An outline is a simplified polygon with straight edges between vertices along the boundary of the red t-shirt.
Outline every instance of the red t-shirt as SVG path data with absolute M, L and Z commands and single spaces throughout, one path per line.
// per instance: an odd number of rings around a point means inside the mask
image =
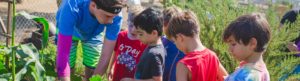
M 117 39 L 115 49 L 114 47 L 115 59 L 113 65 L 114 68 L 114 72 L 112 76 L 113 81 L 119 81 L 123 78 L 127 77 L 130 78 L 134 78 L 134 74 L 136 70 L 136 66 L 138 63 L 143 52 L 146 47 L 147 46 L 138 40 L 132 40 L 128 38 L 127 33 L 128 35 L 127 31 L 123 31 L 121 32 L 120 32 Z
M 192 74 L 191 81 L 217 81 L 217 74 L 219 62 L 218 58 L 214 52 L 208 49 L 206 49 L 202 51 L 195 51 L 187 53 L 185 57 L 178 62 L 180 62 L 184 64 L 188 69 L 191 73 Z

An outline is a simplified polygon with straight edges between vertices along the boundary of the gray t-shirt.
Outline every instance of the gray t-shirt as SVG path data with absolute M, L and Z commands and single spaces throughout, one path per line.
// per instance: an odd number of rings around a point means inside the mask
M 140 59 L 140 61 L 137 66 L 137 69 L 135 75 L 135 79 L 150 79 L 154 76 L 162 76 L 163 74 L 163 67 L 165 59 L 166 53 L 166 52 L 163 45 L 161 44 L 153 46 L 148 46 L 144 51 Z

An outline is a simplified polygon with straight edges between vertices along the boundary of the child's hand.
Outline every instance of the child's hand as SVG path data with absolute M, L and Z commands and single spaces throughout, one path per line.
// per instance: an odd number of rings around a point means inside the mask
M 287 44 L 287 48 L 292 52 L 298 52 L 297 45 L 292 42 L 290 42 Z
M 134 79 L 132 78 L 123 78 L 119 81 L 134 81 Z
M 109 72 L 108 75 L 108 81 L 112 81 L 112 72 Z

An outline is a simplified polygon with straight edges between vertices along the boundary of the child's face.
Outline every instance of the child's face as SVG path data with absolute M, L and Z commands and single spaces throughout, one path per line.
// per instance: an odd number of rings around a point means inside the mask
M 136 39 L 137 34 L 136 33 L 136 28 L 135 28 L 133 23 L 130 21 L 126 22 L 128 23 L 128 32 L 131 36 L 132 38 Z
M 245 45 L 241 42 L 243 41 L 237 42 L 234 37 L 235 36 L 230 36 L 226 41 L 228 42 L 226 42 L 229 47 L 229 51 L 231 55 L 235 58 L 240 61 L 242 61 L 246 59 L 250 56 L 251 56 L 251 52 L 254 50 L 251 50 L 251 48 L 249 44 L 247 45 Z
M 153 42 L 151 41 L 154 41 L 156 39 L 157 35 L 158 34 L 153 34 L 153 32 L 149 34 L 145 31 L 139 28 L 137 28 L 136 31 L 137 36 L 136 36 L 141 42 L 145 44 L 149 44 Z

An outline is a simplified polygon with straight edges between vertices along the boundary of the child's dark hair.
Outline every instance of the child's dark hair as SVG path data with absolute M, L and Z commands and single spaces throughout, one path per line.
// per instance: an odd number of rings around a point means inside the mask
M 176 13 L 181 12 L 181 9 L 180 8 L 175 6 L 170 6 L 172 7 L 169 7 L 163 10 L 163 17 L 164 25 L 166 26 L 169 22 L 172 16 Z
M 140 13 L 139 15 L 135 17 L 134 22 L 135 27 L 138 28 L 139 28 L 146 31 L 149 35 L 153 30 L 156 30 L 158 32 L 158 36 L 162 36 L 162 35 L 163 19 L 162 14 L 160 10 L 160 9 L 152 7 L 150 7 Z
M 172 37 L 176 38 L 176 34 L 180 34 L 179 33 L 189 37 L 192 37 L 199 36 L 200 29 L 200 25 L 199 24 L 198 19 L 194 12 L 187 10 L 189 11 L 180 12 L 176 13 L 171 19 L 169 23 L 169 25 L 167 29 L 166 34 L 168 38 L 174 38 Z
M 121 10 L 122 8 L 126 6 L 126 4 L 125 0 L 91 0 L 96 4 L 98 9 L 102 9 L 103 10 L 111 13 L 118 14 Z
M 233 36 L 235 40 L 239 42 L 240 44 L 240 40 L 244 45 L 248 45 L 250 41 L 251 38 L 255 38 L 257 41 L 257 46 L 255 50 L 255 52 L 263 52 L 267 47 L 267 43 L 269 42 L 270 38 L 270 31 L 268 22 L 262 14 L 256 13 L 251 13 L 253 14 L 249 14 L 238 17 L 237 19 L 231 22 L 225 30 L 223 34 L 223 41 L 228 42 L 227 39 L 231 36 Z

